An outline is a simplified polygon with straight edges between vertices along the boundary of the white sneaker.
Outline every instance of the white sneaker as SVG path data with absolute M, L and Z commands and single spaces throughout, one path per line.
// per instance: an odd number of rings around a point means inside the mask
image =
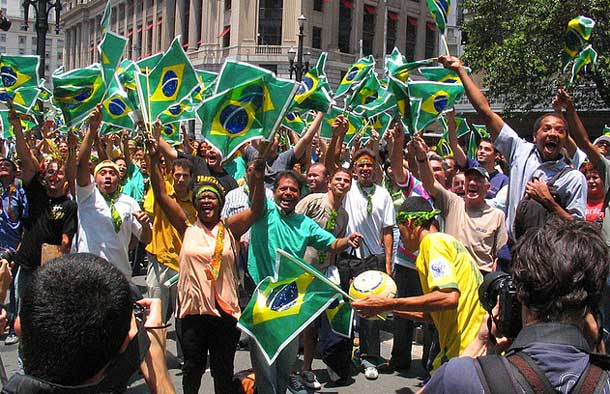
M 377 368 L 372 366 L 368 366 L 370 367 L 365 368 L 364 374 L 367 379 L 371 380 L 375 380 L 378 378 L 379 374 Z
M 319 390 L 321 389 L 321 385 L 316 376 L 312 371 L 302 371 L 301 374 L 302 381 L 305 386 L 311 389 L 315 390 Z

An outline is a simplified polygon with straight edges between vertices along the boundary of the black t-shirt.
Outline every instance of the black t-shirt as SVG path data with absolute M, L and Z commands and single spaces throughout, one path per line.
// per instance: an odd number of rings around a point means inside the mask
M 15 256 L 15 262 L 24 268 L 32 270 L 40 265 L 42 243 L 61 245 L 62 233 L 72 237 L 77 229 L 77 203 L 66 196 L 51 199 L 36 175 L 30 183 L 24 187 L 29 204 L 30 214 L 28 219 L 24 221 L 24 235 L 19 249 Z
M 224 170 L 221 172 L 217 172 L 213 171 L 209 168 L 205 159 L 199 156 L 190 155 L 180 151 L 178 151 L 178 158 L 182 158 L 190 160 L 193 166 L 193 179 L 195 183 L 196 183 L 199 176 L 212 176 L 217 179 L 224 188 L 226 193 L 238 187 L 238 185 L 234 178 Z

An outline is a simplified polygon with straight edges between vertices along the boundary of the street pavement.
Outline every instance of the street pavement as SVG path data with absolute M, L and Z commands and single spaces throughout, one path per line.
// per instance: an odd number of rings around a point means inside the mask
M 325 365 L 321 360 L 314 360 L 313 369 L 322 385 L 322 389 L 317 393 L 331 394 L 405 394 L 418 392 L 424 371 L 420 363 L 422 347 L 414 344 L 412 368 L 407 372 L 396 372 L 385 374 L 380 374 L 378 380 L 367 380 L 362 373 L 358 373 L 354 368 L 353 375 L 354 381 L 349 385 L 341 387 L 334 386 L 329 381 Z M 176 337 L 173 324 L 168 330 L 167 359 L 168 367 L 177 393 L 183 393 L 181 382 L 181 371 L 176 358 Z M 9 377 L 18 369 L 17 354 L 18 345 L 7 346 L 0 342 L 0 356 Z M 238 350 L 235 357 L 235 372 L 245 370 L 251 367 L 248 350 Z M 139 376 L 135 378 L 127 390 L 127 394 L 143 394 L 149 392 L 143 379 Z M 389 358 L 392 345 L 392 335 L 382 330 L 382 357 Z M 213 380 L 208 369 L 203 377 L 200 393 L 209 394 L 214 393 Z M 144 277 L 136 277 L 135 282 L 140 286 L 144 285 Z M 301 354 L 298 362 L 303 362 Z M 301 366 L 297 363 L 296 368 Z

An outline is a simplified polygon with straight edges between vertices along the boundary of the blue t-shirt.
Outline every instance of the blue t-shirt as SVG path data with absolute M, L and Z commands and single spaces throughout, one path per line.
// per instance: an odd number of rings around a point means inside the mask
M 506 175 L 496 170 L 493 172 L 489 173 L 490 179 L 490 188 L 486 195 L 486 199 L 491 199 L 495 198 L 497 193 L 501 188 L 509 184 L 509 177 Z M 469 158 L 467 158 L 466 170 L 473 167 L 480 167 L 479 161 Z
M 303 258 L 307 245 L 322 251 L 326 251 L 336 239 L 332 234 L 323 229 L 312 219 L 302 214 L 293 213 L 284 215 L 273 201 L 266 199 L 264 215 L 251 226 L 251 241 L 248 253 L 248 270 L 253 280 L 257 284 L 268 276 L 273 276 L 276 257 L 276 249 L 281 249 L 299 258 Z
M 20 184 L 14 182 L 3 191 L 0 197 L 0 247 L 10 249 L 15 251 L 21 241 L 23 229 L 23 219 L 28 217 L 28 205 L 25 191 Z

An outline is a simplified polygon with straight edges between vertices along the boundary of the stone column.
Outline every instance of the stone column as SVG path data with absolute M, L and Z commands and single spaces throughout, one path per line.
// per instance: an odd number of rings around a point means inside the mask
M 188 50 L 195 50 L 199 47 L 198 42 L 200 38 L 199 29 L 200 31 L 200 26 L 198 22 L 198 18 L 202 19 L 202 15 L 201 0 L 190 0 L 189 15 L 189 27 L 188 46 Z

